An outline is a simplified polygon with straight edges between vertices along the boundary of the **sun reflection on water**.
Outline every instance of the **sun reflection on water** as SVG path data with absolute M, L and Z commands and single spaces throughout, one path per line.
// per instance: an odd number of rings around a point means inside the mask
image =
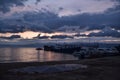
M 0 48 L 0 62 L 32 62 L 30 61 L 35 62 L 40 62 L 49 61 L 53 61 L 68 60 L 77 60 L 77 58 L 71 55 L 59 53 L 44 51 L 43 50 L 39 51 L 35 50 L 35 48 Z

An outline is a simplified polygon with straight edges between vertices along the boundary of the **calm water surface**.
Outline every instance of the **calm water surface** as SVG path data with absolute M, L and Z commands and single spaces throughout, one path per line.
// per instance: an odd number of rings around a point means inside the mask
M 0 48 L 0 63 L 13 62 L 41 62 L 50 61 L 54 61 L 69 60 L 77 60 L 77 58 L 72 55 L 66 54 L 58 53 L 47 51 L 42 50 L 38 51 L 34 49 L 36 48 Z

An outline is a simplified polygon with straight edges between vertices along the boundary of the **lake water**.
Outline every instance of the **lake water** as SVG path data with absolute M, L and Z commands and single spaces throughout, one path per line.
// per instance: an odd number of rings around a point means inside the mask
M 9 62 L 7 63 L 16 62 L 40 62 L 51 61 L 55 61 L 70 60 L 76 60 L 79 59 L 73 56 L 74 55 L 59 53 L 47 51 L 42 50 L 38 51 L 34 48 L 0 48 L 0 63 L 4 63 Z

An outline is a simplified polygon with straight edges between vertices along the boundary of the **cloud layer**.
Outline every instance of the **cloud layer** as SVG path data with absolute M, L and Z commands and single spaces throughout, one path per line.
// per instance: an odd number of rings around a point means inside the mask
M 6 15 L 8 15 L 16 13 L 30 11 L 30 12 L 37 11 L 37 12 L 42 11 L 48 11 L 58 14 L 58 16 L 67 16 L 86 13 L 94 14 L 99 13 L 103 13 L 107 10 L 111 8 L 115 8 L 118 4 L 119 6 L 119 2 L 116 0 L 68 0 L 70 1 L 64 0 L 57 0 L 59 1 L 53 0 L 1 0 L 0 3 L 0 11 L 4 13 L 8 12 L 8 11 L 10 12 Z
M 4 33 L 8 32 L 12 33 L 23 32 L 27 30 L 45 32 L 45 33 L 60 32 L 77 32 L 78 34 L 87 31 L 101 30 L 105 28 L 105 26 L 108 26 L 115 29 L 116 30 L 120 30 L 120 1 L 118 0 L 68 0 L 57 0 L 59 1 L 53 0 L 0 0 L 0 33 Z M 103 35 L 102 32 L 99 32 L 100 35 L 97 34 L 99 33 L 92 33 L 91 36 L 105 36 L 109 34 L 105 32 Z M 120 32 L 116 32 L 110 31 L 114 33 L 118 33 Z M 116 37 L 120 37 L 120 36 L 116 35 Z M 112 36 L 114 35 L 109 35 Z

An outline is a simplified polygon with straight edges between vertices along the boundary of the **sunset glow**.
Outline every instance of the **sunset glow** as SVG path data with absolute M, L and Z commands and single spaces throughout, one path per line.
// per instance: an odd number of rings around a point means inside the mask
M 0 80 L 90 80 L 95 80 L 99 79 L 106 80 L 120 80 L 120 75 L 119 77 L 120 71 L 120 0 L 0 0 Z
M 0 36 L 3 37 L 9 37 L 13 35 L 20 35 L 22 38 L 27 39 L 33 39 L 31 38 L 38 36 L 36 35 L 40 34 L 40 36 L 49 36 L 50 37 L 56 35 L 66 35 L 71 36 L 76 34 L 74 33 L 70 33 L 72 34 L 68 33 L 61 32 L 49 33 L 38 32 L 30 31 L 26 31 L 26 32 L 12 33 L 0 33 Z

